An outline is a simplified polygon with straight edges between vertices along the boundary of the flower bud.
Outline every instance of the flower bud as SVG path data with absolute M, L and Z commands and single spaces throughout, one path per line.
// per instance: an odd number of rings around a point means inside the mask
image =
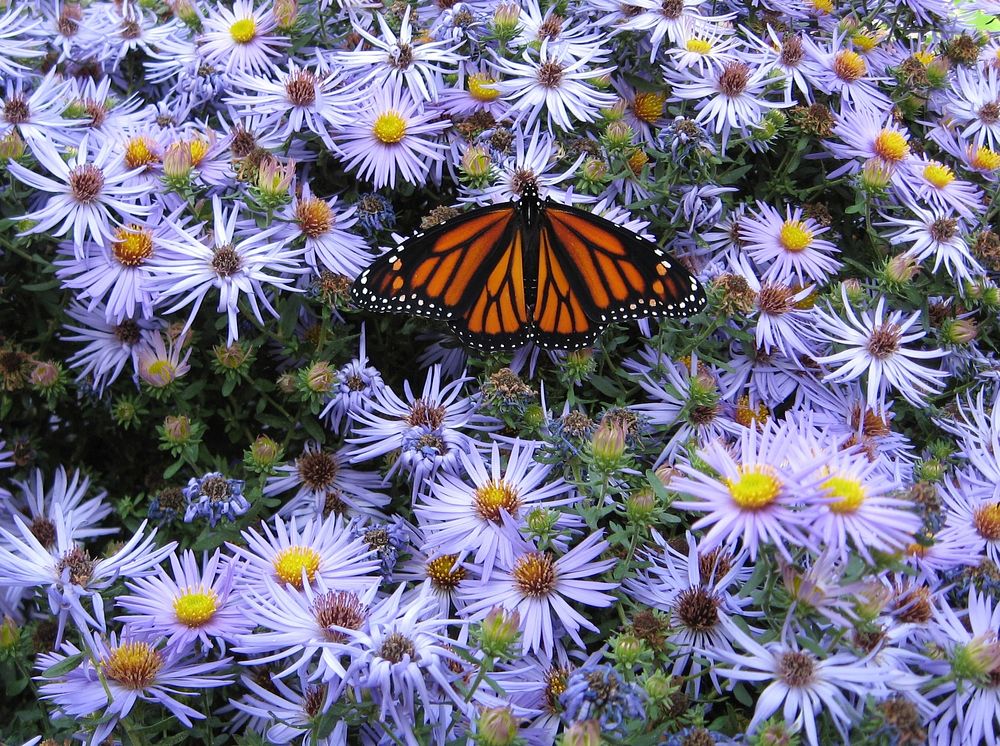
M 974 319 L 970 318 L 962 319 L 948 319 L 943 322 L 941 326 L 941 338 L 946 344 L 954 346 L 961 346 L 968 345 L 976 339 L 978 334 L 978 328 Z
M 643 686 L 651 702 L 658 704 L 669 702 L 674 692 L 677 688 L 666 674 L 662 670 L 657 670 L 645 679 Z
M 32 386 L 36 389 L 43 392 L 51 392 L 58 388 L 62 380 L 62 370 L 58 363 L 50 361 L 37 361 L 30 374 L 29 379 Z
M 26 147 L 25 141 L 21 137 L 17 129 L 12 129 L 7 135 L 0 139 L 0 163 L 4 163 L 8 161 L 17 161 L 24 155 Z
M 174 142 L 167 147 L 163 160 L 163 169 L 165 181 L 170 188 L 177 190 L 187 186 L 189 182 L 193 166 L 190 150 L 186 142 Z
M 517 34 L 519 25 L 520 13 L 520 8 L 517 4 L 510 2 L 502 2 L 495 8 L 491 23 L 491 29 L 494 36 L 501 40 L 510 40 Z
M 12 650 L 17 646 L 20 640 L 20 627 L 10 616 L 5 616 L 2 625 L 0 625 L 0 650 Z
M 294 374 L 286 372 L 279 376 L 276 383 L 278 390 L 287 395 L 295 392 L 297 388 L 297 382 Z
M 526 406 L 524 411 L 523 420 L 524 426 L 530 431 L 534 431 L 541 427 L 545 420 L 545 414 L 540 404 L 533 403 Z
M 631 668 L 636 665 L 647 651 L 642 640 L 631 634 L 622 634 L 615 637 L 612 642 L 612 656 L 616 662 L 627 668 Z
M 273 14 L 277 23 L 278 30 L 289 32 L 294 26 L 297 19 L 298 11 L 298 4 L 296 0 L 275 0 L 273 7 Z
M 510 707 L 494 707 L 485 709 L 481 712 L 477 721 L 477 743 L 481 746 L 511 746 L 517 740 L 518 725 Z
M 462 156 L 460 168 L 464 175 L 474 182 L 479 182 L 489 177 L 491 170 L 491 164 L 488 151 L 484 146 L 475 145 L 467 148 Z
M 192 424 L 190 418 L 185 415 L 173 416 L 167 415 L 164 420 L 162 431 L 164 440 L 171 445 L 184 445 L 189 441 L 192 435 Z
M 630 146 L 634 139 L 635 133 L 631 126 L 624 120 L 617 120 L 611 122 L 605 127 L 604 138 L 609 149 L 614 150 L 622 150 Z
M 326 395 L 330 393 L 337 379 L 337 373 L 330 363 L 323 361 L 317 361 L 300 371 L 300 384 L 309 394 Z
M 657 502 L 655 496 L 650 489 L 641 489 L 629 495 L 625 503 L 626 513 L 631 523 L 643 526 L 649 522 L 656 510 L 657 506 Z
M 843 289 L 849 302 L 853 304 L 859 304 L 863 302 L 865 295 L 860 282 L 854 278 L 850 278 L 842 282 Z
M 111 410 L 112 417 L 116 424 L 124 429 L 128 429 L 137 425 L 142 413 L 135 399 L 130 397 L 125 397 L 116 400 L 112 405 Z
M 862 167 L 859 177 L 859 186 L 870 195 L 880 195 L 884 193 L 890 184 L 892 172 L 890 165 L 877 158 L 870 158 Z
M 603 472 L 612 472 L 620 466 L 625 452 L 625 431 L 620 425 L 612 423 L 605 418 L 592 436 L 591 445 L 591 453 L 596 467 Z
M 482 651 L 487 655 L 494 658 L 508 658 L 520 635 L 520 614 L 516 611 L 509 612 L 499 607 L 494 607 L 480 624 L 479 633 L 479 641 Z
M 252 351 L 252 347 L 246 346 L 241 342 L 236 342 L 230 345 L 217 345 L 213 347 L 213 351 L 216 361 L 221 368 L 228 370 L 239 370 L 248 360 Z
M 263 207 L 270 209 L 275 209 L 286 204 L 291 200 L 290 189 L 295 177 L 295 163 L 292 159 L 283 164 L 275 157 L 268 155 L 261 162 L 256 173 L 254 194 Z
M 886 263 L 882 273 L 884 282 L 892 286 L 902 286 L 910 283 L 920 271 L 919 263 L 912 257 L 905 254 L 899 254 L 889 259 Z
M 951 662 L 951 671 L 954 678 L 965 681 L 981 679 L 990 674 L 1000 669 L 1000 644 L 981 635 L 972 639 L 968 644 L 958 646 L 952 655 Z
M 258 471 L 269 469 L 280 460 L 283 454 L 283 449 L 275 440 L 266 435 L 259 435 L 248 450 L 246 459 Z
M 567 378 L 572 381 L 581 381 L 587 379 L 593 373 L 596 368 L 596 364 L 593 358 L 593 351 L 590 349 L 572 350 L 567 355 L 564 364 L 564 372 Z
M 601 746 L 602 741 L 600 724 L 598 720 L 591 719 L 582 721 L 575 722 L 564 731 L 561 742 L 561 746 Z

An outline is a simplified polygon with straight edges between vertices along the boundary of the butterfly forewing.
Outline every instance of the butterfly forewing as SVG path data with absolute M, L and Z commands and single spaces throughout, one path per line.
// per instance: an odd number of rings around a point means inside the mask
M 520 228 L 516 205 L 499 205 L 479 209 L 455 218 L 412 237 L 380 257 L 358 277 L 352 288 L 352 298 L 360 307 L 377 312 L 402 313 L 432 318 L 455 320 L 470 312 L 491 283 L 498 288 L 497 280 L 491 280 L 500 265 L 506 264 L 513 269 L 513 262 L 506 258 L 512 251 L 516 240 L 520 246 Z M 522 294 L 521 316 L 526 316 Z
M 682 317 L 694 314 L 705 305 L 705 296 L 700 284 L 682 266 L 654 244 L 603 218 L 580 209 L 546 202 L 542 211 L 539 245 L 548 244 L 554 257 L 553 262 L 563 267 L 568 286 L 576 289 L 575 296 L 588 317 L 602 326 L 613 322 L 648 317 Z

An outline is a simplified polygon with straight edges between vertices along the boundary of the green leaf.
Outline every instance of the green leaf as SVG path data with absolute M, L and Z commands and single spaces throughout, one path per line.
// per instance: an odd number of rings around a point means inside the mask
M 42 673 L 43 678 L 58 678 L 76 669 L 87 658 L 86 654 L 81 652 L 67 657 L 61 661 L 51 666 Z
M 173 478 L 178 472 L 186 463 L 182 460 L 178 460 L 173 463 L 164 470 L 164 479 L 168 480 Z

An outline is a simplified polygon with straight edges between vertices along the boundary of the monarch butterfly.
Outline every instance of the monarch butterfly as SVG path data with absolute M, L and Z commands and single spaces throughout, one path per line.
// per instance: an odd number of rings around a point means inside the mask
M 703 288 L 679 263 L 653 243 L 594 213 L 539 198 L 537 187 L 530 182 L 523 188 L 519 201 L 477 208 L 415 235 L 374 261 L 355 281 L 350 292 L 357 306 L 370 311 L 408 314 L 447 321 L 464 344 L 485 351 L 512 349 L 531 341 L 549 349 L 576 349 L 593 343 L 604 327 L 614 322 L 649 317 L 684 317 L 699 312 L 706 303 Z

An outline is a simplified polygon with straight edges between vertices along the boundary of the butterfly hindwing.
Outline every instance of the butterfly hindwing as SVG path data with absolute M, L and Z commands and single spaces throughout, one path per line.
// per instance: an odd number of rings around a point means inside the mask
M 537 275 L 535 286 L 532 320 L 537 340 L 542 346 L 563 349 L 574 349 L 592 344 L 600 332 L 600 328 L 584 311 L 586 300 L 583 296 L 589 289 L 576 281 L 576 270 L 568 266 L 558 250 L 552 243 L 550 233 L 543 230 L 538 234 L 537 249 Z
M 490 285 L 498 288 L 498 283 L 491 279 L 497 266 L 505 261 L 515 242 L 521 244 L 521 230 L 516 205 L 507 204 L 476 209 L 415 235 L 377 259 L 359 275 L 352 288 L 352 298 L 360 307 L 376 312 L 403 313 L 461 323 L 456 320 L 472 311 Z
M 697 313 L 706 303 L 703 288 L 679 263 L 653 243 L 604 218 L 578 208 L 545 202 L 541 217 L 539 245 L 549 244 L 555 262 L 562 267 L 568 286 L 577 289 L 574 294 L 587 317 L 601 326 L 614 322 L 649 317 L 684 317 Z

